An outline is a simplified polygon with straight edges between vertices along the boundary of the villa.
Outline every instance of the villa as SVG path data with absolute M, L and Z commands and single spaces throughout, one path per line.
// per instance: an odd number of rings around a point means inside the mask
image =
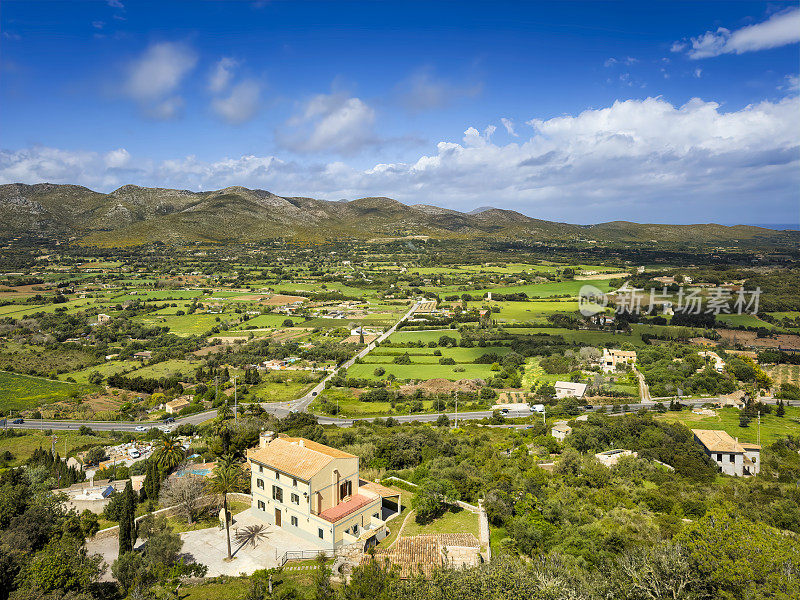
M 400 494 L 378 484 L 361 480 L 359 476 L 359 457 L 304 438 L 280 437 L 268 431 L 261 434 L 258 448 L 249 450 L 247 456 L 251 469 L 252 510 L 260 519 L 329 550 L 334 550 L 340 546 L 361 543 L 364 549 L 373 546 L 387 535 L 386 521 L 400 512 Z
M 628 351 L 604 348 L 601 360 L 601 367 L 604 372 L 612 372 L 618 369 L 618 367 L 622 365 L 635 363 L 637 355 L 635 351 Z
M 724 474 L 735 476 L 750 476 L 758 474 L 760 467 L 760 445 L 748 443 L 741 443 L 724 431 L 691 429 L 696 441 L 703 446 L 706 453 L 721 469 Z

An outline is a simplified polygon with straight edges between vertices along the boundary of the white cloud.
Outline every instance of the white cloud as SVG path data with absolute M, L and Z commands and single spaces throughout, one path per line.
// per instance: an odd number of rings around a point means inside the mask
M 708 58 L 731 53 L 736 54 L 773 48 L 800 42 L 800 9 L 793 9 L 772 15 L 768 20 L 733 31 L 720 27 L 715 32 L 709 31 L 700 36 L 691 38 L 688 56 L 692 59 Z M 672 44 L 672 52 L 681 52 L 689 46 L 684 40 Z
M 694 99 L 679 107 L 659 98 L 619 101 L 608 107 L 554 118 L 528 120 L 533 132 L 529 138 L 498 146 L 491 141 L 492 128 L 467 128 L 463 142 L 440 141 L 435 151 L 409 162 L 383 163 L 361 168 L 338 161 L 320 164 L 288 161 L 275 156 L 240 156 L 207 163 L 191 156 L 159 162 L 131 158 L 123 169 L 109 167 L 106 155 L 45 148 L 0 152 L 0 181 L 77 183 L 109 191 L 125 183 L 191 189 L 216 189 L 231 185 L 265 188 L 282 195 L 304 195 L 331 199 L 386 195 L 408 203 L 425 203 L 465 209 L 487 204 L 514 209 L 537 217 L 587 223 L 621 219 L 663 222 L 762 222 L 764 213 L 787 219 L 795 214 L 800 183 L 800 151 L 796 133 L 800 125 L 800 99 L 793 95 L 778 102 L 763 102 L 725 113 L 717 103 Z M 354 98 L 313 100 L 299 118 L 336 114 Z
M 96 20 L 92 22 L 92 26 L 97 29 L 102 29 L 104 28 L 106 24 L 104 21 Z
M 461 85 L 437 76 L 431 67 L 427 67 L 416 70 L 409 78 L 396 85 L 396 92 L 400 102 L 406 109 L 412 112 L 418 112 L 446 107 L 450 105 L 457 99 L 463 97 L 473 97 L 480 93 L 483 85 L 479 82 L 475 82 Z
M 297 152 L 330 152 L 353 153 L 368 145 L 377 142 L 373 130 L 375 119 L 375 111 L 360 99 L 355 97 L 348 97 L 345 93 L 319 94 L 309 100 L 298 114 L 289 119 L 283 127 L 275 133 L 280 145 Z
M 702 69 L 700 68 L 696 68 L 693 73 L 694 77 L 696 78 L 700 78 L 702 75 Z
M 625 65 L 630 66 L 639 62 L 639 60 L 633 57 L 628 56 L 621 59 L 617 59 L 613 57 L 608 58 L 604 63 L 604 67 L 610 67 L 616 64 L 620 63 Z
M 514 124 L 512 120 L 507 118 L 500 118 L 501 122 L 505 128 L 508 134 L 515 137 L 519 137 L 514 128 Z
M 107 0 L 107 3 L 109 7 L 123 9 L 125 8 L 123 4 L 120 0 Z
M 210 91 L 215 93 L 219 93 L 227 89 L 233 78 L 233 70 L 238 64 L 236 61 L 228 57 L 223 57 L 215 64 L 209 76 L 208 86 Z
M 141 57 L 131 63 L 125 88 L 129 95 L 140 100 L 149 100 L 161 97 L 174 91 L 178 87 L 182 80 L 195 65 L 197 61 L 195 53 L 183 44 L 164 42 L 151 45 Z
M 123 92 L 139 103 L 146 115 L 158 119 L 171 119 L 178 114 L 183 105 L 183 98 L 175 94 L 185 77 L 194 67 L 198 58 L 192 49 L 180 43 L 163 42 L 153 44 L 138 58 L 129 65 L 126 81 L 123 86 Z
M 218 98 L 212 101 L 212 108 L 221 118 L 230 123 L 235 124 L 239 124 L 249 120 L 255 115 L 258 110 L 260 102 L 260 86 L 255 80 L 244 80 L 233 87 L 230 94 L 226 97 L 222 98 Z
M 130 163 L 131 157 L 127 150 L 123 148 L 118 148 L 120 149 L 113 150 L 107 153 L 104 158 L 105 165 L 110 168 L 123 168 Z

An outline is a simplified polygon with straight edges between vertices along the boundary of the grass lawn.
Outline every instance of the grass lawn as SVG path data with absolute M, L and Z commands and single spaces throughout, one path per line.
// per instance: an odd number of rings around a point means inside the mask
M 376 363 L 391 363 L 395 356 L 401 355 L 407 352 L 415 363 L 439 364 L 439 358 L 453 358 L 456 363 L 474 363 L 473 361 L 485 354 L 492 353 L 503 356 L 512 350 L 508 346 L 494 346 L 463 348 L 455 347 L 439 348 L 393 347 L 379 347 L 364 358 L 365 362 Z M 441 351 L 441 356 L 433 355 L 436 350 Z
M 481 289 L 467 292 L 474 297 L 477 295 L 484 296 L 488 292 L 495 294 L 503 294 L 524 293 L 531 297 L 541 297 L 564 296 L 577 297 L 580 289 L 584 285 L 588 283 L 605 292 L 610 291 L 609 280 L 601 279 L 602 280 L 582 281 L 574 281 L 570 280 L 559 282 L 552 282 L 536 284 L 529 284 L 513 286 Z
M 723 430 L 743 442 L 757 443 L 758 422 L 754 419 L 746 429 L 739 426 L 739 411 L 734 408 L 724 408 L 717 411 L 717 417 L 705 417 L 686 411 L 664 413 L 654 418 L 672 422 L 680 422 L 690 428 L 700 429 Z M 772 414 L 761 416 L 761 444 L 765 446 L 786 435 L 800 435 L 800 407 L 791 406 L 786 408 L 786 414 L 782 419 Z
M 460 508 L 457 512 L 448 511 L 438 518 L 427 524 L 423 525 L 418 524 L 414 518 L 408 521 L 403 532 L 403 537 L 424 534 L 465 533 L 472 533 L 479 539 L 479 515 Z
M 83 396 L 98 389 L 94 386 L 69 383 L 42 378 L 0 371 L 0 410 L 18 410 L 34 408 L 41 405 Z
M 400 410 L 400 406 L 406 403 L 399 403 L 393 410 L 390 402 L 364 402 L 336 390 L 326 390 L 322 394 L 329 404 L 336 405 L 338 396 L 339 417 L 349 417 L 354 418 L 361 417 L 382 416 L 410 414 L 407 410 Z M 431 400 L 422 400 L 423 413 L 435 412 L 439 409 L 444 410 L 444 403 Z M 310 411 L 317 414 L 326 414 L 321 407 L 320 398 L 314 400 L 310 406 Z
M 48 449 L 51 448 L 52 438 L 44 435 L 41 431 L 33 430 L 27 430 L 25 435 L 12 437 L 0 437 L 0 452 L 11 451 L 14 457 L 8 466 L 16 466 L 21 464 L 31 457 L 34 451 L 41 447 Z M 65 456 L 65 444 L 67 457 L 77 448 L 95 445 L 109 445 L 117 442 L 111 438 L 99 435 L 81 435 L 76 431 L 57 431 L 53 434 L 56 436 L 55 448 L 61 457 Z
M 490 526 L 490 542 L 492 557 L 495 557 L 499 555 L 501 551 L 500 543 L 503 538 L 508 537 L 506 530 L 502 527 L 496 527 Z

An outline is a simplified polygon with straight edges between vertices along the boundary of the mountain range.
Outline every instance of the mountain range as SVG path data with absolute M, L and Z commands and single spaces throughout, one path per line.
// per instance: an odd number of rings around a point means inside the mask
M 73 238 L 84 244 L 119 246 L 161 241 L 166 242 L 199 241 L 206 242 L 255 241 L 280 237 L 313 240 L 351 238 L 364 239 L 421 235 L 442 239 L 467 238 L 566 240 L 637 242 L 731 242 L 749 240 L 781 245 L 800 240 L 800 233 L 750 226 L 641 224 L 624 221 L 617 221 L 592 225 L 577 225 L 536 219 L 511 210 L 483 207 L 466 213 L 424 204 L 406 205 L 387 197 L 370 197 L 347 201 L 329 201 L 303 197 L 283 197 L 264 190 L 235 187 L 203 192 L 126 185 L 108 194 L 94 191 L 82 186 L 42 183 L 0 185 L 0 228 L 5 238 L 28 234 Z

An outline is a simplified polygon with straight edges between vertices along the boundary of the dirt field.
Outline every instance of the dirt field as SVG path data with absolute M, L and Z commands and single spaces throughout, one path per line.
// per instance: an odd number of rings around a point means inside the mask
M 717 329 L 717 331 L 723 339 L 733 344 L 738 344 L 760 348 L 781 348 L 800 349 L 800 336 L 792 334 L 776 334 L 771 337 L 758 338 L 755 332 L 724 329 Z
M 284 295 L 278 294 L 264 300 L 263 301 L 264 304 L 272 306 L 279 306 L 288 304 L 296 302 L 304 302 L 308 300 L 306 297 L 300 296 L 296 296 Z

